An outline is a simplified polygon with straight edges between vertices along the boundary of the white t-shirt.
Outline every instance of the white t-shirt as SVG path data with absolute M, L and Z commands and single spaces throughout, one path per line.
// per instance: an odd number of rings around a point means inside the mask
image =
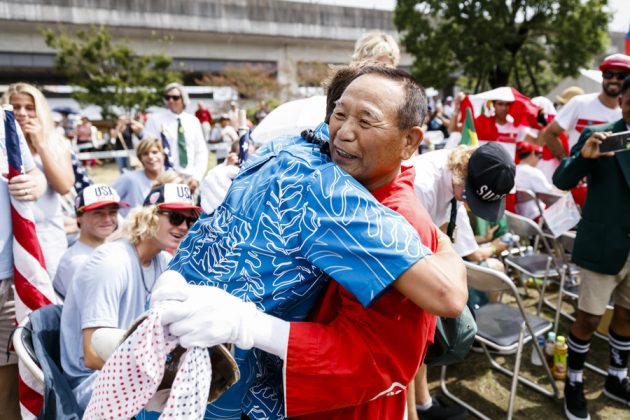
M 61 258 L 68 248 L 68 244 L 64 226 L 60 196 L 52 187 L 49 182 L 46 191 L 35 203 L 33 207 L 33 212 L 36 225 L 36 229 L 40 244 L 44 255 L 47 271 L 51 279 L 55 277 L 58 265 Z M 45 175 L 43 164 L 39 155 L 35 155 L 34 160 L 39 170 Z
M 12 249 L 13 237 L 11 218 L 11 210 L 8 186 L 8 180 L 1 175 L 8 172 L 8 167 L 4 124 L 3 120 L 4 116 L 3 112 L 0 108 L 0 212 L 0 280 L 13 277 L 13 253 Z M 27 172 L 32 171 L 36 166 L 20 127 L 16 123 L 20 144 L 20 149 L 24 171 Z
M 433 221 L 437 226 L 441 226 L 450 220 L 450 202 L 454 195 L 452 183 L 452 175 L 447 166 L 450 150 L 438 150 L 432 152 L 421 154 L 403 163 L 403 165 L 414 166 L 416 173 L 414 188 L 415 193 L 422 203 Z
M 200 182 L 207 171 L 208 157 L 208 149 L 199 120 L 194 115 L 184 112 L 178 115 L 168 110 L 162 112 L 150 115 L 144 130 L 144 137 L 150 137 L 160 139 L 162 130 L 164 130 L 170 149 L 170 159 L 174 169 L 178 172 L 195 179 Z M 186 167 L 182 167 L 179 160 L 178 137 L 178 119 L 180 119 L 184 134 L 186 146 L 187 163 Z
M 515 183 L 515 187 L 517 191 L 529 190 L 535 193 L 551 193 L 554 189 L 553 185 L 548 181 L 544 174 L 540 169 L 524 163 L 521 163 L 516 166 Z M 539 216 L 540 212 L 534 200 L 530 200 L 523 203 L 517 203 L 516 208 L 518 214 L 528 218 L 533 219 Z
M 82 266 L 86 263 L 94 248 L 78 240 L 77 240 L 63 255 L 59 262 L 59 265 L 53 281 L 53 286 L 56 292 L 61 296 L 65 298 L 73 277 L 78 268 Z
M 414 190 L 416 195 L 426 209 L 434 223 L 439 227 L 450 221 L 451 207 L 451 201 L 454 197 L 451 172 L 448 168 L 448 157 L 451 150 L 438 150 L 413 157 L 402 164 L 407 165 L 413 165 L 416 172 L 414 184 Z M 459 256 L 465 256 L 472 253 L 478 248 L 468 216 L 463 205 L 457 203 L 458 207 L 456 221 L 455 249 Z
M 167 252 L 161 252 L 152 260 L 151 265 L 143 270 L 134 247 L 126 239 L 100 245 L 91 255 L 87 263 L 78 269 L 68 290 L 61 315 L 60 336 L 60 357 L 63 370 L 82 408 L 86 408 L 91 392 L 91 385 L 95 378 L 94 371 L 85 367 L 83 351 L 83 330 L 88 328 L 103 327 L 126 329 L 145 311 L 146 305 L 150 297 L 150 293 L 158 276 L 164 271 L 171 257 Z M 81 386 L 83 382 L 88 382 L 90 386 Z
M 130 210 L 136 207 L 142 206 L 143 203 L 150 190 L 151 185 L 153 181 L 147 177 L 144 169 L 139 170 L 123 172 L 112 185 L 119 195 L 121 201 L 125 201 L 129 203 L 131 207 L 129 208 L 121 208 L 119 211 L 122 216 L 126 217 Z
M 458 255 L 462 258 L 472 254 L 480 248 L 476 241 L 475 236 L 470 223 L 470 219 L 466 210 L 465 206 L 460 204 L 457 211 L 456 222 L 454 249 Z
M 573 97 L 569 102 L 562 107 L 555 118 L 555 120 L 564 130 L 568 132 L 569 144 L 570 149 L 576 144 L 584 128 L 588 126 L 606 123 L 615 121 L 621 118 L 621 111 L 619 107 L 613 109 L 609 108 L 602 104 L 598 97 L 599 93 L 591 93 Z

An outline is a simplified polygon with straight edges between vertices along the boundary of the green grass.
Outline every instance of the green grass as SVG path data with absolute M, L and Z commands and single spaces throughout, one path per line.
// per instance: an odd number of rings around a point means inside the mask
M 484 354 L 470 352 L 465 362 L 448 368 L 447 379 L 449 390 L 491 418 L 501 418 L 506 416 L 511 382 L 511 378 L 492 368 Z M 515 402 L 514 418 L 529 419 L 543 419 L 547 420 L 564 419 L 563 401 L 545 396 L 520 383 L 517 387 L 517 396 Z M 630 410 L 604 396 L 602 392 L 605 378 L 585 368 L 585 394 L 592 419 L 630 419 Z M 551 390 L 549 383 L 542 367 L 533 366 L 530 361 L 531 344 L 527 344 L 524 349 L 521 365 L 521 373 L 543 386 Z M 589 362 L 606 370 L 608 365 L 608 343 L 598 338 L 593 338 L 588 360 Z M 441 393 L 439 385 L 440 368 L 429 368 L 429 386 L 433 395 Z M 531 298 L 524 300 L 528 311 L 535 312 L 538 294 L 535 290 L 529 289 Z M 497 361 L 504 363 L 510 370 L 514 367 L 515 355 L 510 356 L 496 356 Z M 559 334 L 567 336 L 571 325 L 569 321 L 561 318 Z M 543 311 L 543 317 L 552 320 L 554 315 L 551 311 Z M 564 381 L 556 381 L 561 395 L 564 387 Z M 549 293 L 550 300 L 555 301 L 555 294 Z M 565 309 L 570 309 L 571 305 L 565 303 Z

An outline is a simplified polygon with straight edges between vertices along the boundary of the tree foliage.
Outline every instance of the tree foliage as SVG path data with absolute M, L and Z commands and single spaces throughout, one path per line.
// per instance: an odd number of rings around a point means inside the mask
M 415 57 L 412 71 L 424 84 L 442 88 L 455 83 L 462 75 L 474 91 L 508 85 L 516 86 L 520 91 L 533 96 L 539 95 L 560 77 L 575 76 L 580 67 L 588 66 L 594 55 L 601 52 L 605 46 L 609 16 L 603 9 L 608 0 L 398 0 L 394 15 L 394 23 L 402 34 L 402 42 L 408 52 Z
M 169 83 L 180 81 L 179 73 L 169 70 L 173 58 L 163 54 L 139 55 L 125 42 L 114 43 L 108 30 L 104 27 L 94 27 L 87 30 L 82 30 L 72 34 L 61 31 L 57 32 L 50 29 L 44 31 L 46 44 L 57 51 L 55 62 L 55 68 L 67 76 L 71 84 L 79 88 L 72 93 L 72 97 L 82 104 L 93 104 L 101 107 L 104 119 L 113 114 L 112 107 L 121 107 L 129 115 L 138 110 L 146 110 L 150 105 L 162 105 L 162 88 Z
M 199 85 L 214 86 L 228 86 L 233 88 L 238 92 L 240 99 L 253 100 L 257 101 L 271 97 L 277 96 L 281 88 L 276 78 L 275 74 L 264 66 L 258 65 L 247 64 L 242 66 L 226 66 L 222 74 L 208 74 L 196 81 Z

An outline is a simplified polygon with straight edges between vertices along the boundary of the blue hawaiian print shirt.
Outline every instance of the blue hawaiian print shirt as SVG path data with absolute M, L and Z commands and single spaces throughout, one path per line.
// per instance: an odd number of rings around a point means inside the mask
M 250 157 L 234 181 L 223 203 L 211 214 L 203 214 L 181 244 L 169 268 L 182 273 L 188 282 L 220 287 L 246 301 L 254 302 L 261 310 L 288 321 L 300 321 L 305 319 L 330 275 L 366 306 L 381 294 L 398 277 L 420 259 L 429 254 L 430 250 L 422 245 L 416 231 L 402 216 L 379 204 L 365 188 L 331 161 L 330 156 L 321 152 L 319 147 L 299 137 L 268 144 Z M 246 350 L 237 349 L 235 356 L 241 371 L 241 380 L 207 409 L 206 418 L 239 419 L 242 411 L 254 419 L 285 419 L 282 389 L 282 361 L 277 357 L 256 349 Z M 316 136 L 328 141 L 327 125 L 322 124 L 315 131 Z

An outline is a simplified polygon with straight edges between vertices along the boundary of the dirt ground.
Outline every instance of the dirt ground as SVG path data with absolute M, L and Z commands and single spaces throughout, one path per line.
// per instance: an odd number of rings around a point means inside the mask
M 504 418 L 508 404 L 511 379 L 499 372 L 492 369 L 484 354 L 471 352 L 465 362 L 449 367 L 447 381 L 450 391 L 456 394 L 491 418 Z M 555 400 L 538 393 L 524 385 L 518 384 L 514 418 L 521 419 L 542 419 L 547 420 L 564 419 L 563 404 L 561 399 Z M 589 370 L 585 370 L 585 391 L 592 419 L 630 419 L 630 410 L 604 396 L 602 392 L 605 378 Z M 97 182 L 110 184 L 116 179 L 119 173 L 113 161 L 88 169 L 90 176 Z M 588 361 L 606 370 L 608 364 L 608 343 L 600 339 L 594 337 Z M 549 387 L 542 368 L 530 365 L 531 344 L 527 344 L 523 353 L 522 370 L 525 375 L 542 385 Z M 429 368 L 429 384 L 433 394 L 441 394 L 439 379 L 440 368 Z M 538 294 L 530 289 L 531 299 L 525 299 L 525 304 L 534 313 Z M 512 369 L 515 356 L 498 356 L 497 360 Z M 562 320 L 558 334 L 567 335 L 571 324 L 566 320 Z M 214 154 L 209 154 L 209 169 L 217 164 Z M 543 312 L 543 316 L 552 319 L 554 315 L 550 312 Z M 564 385 L 563 381 L 556 381 L 561 393 Z M 549 294 L 554 302 L 553 294 Z M 566 305 L 567 309 L 572 307 Z

